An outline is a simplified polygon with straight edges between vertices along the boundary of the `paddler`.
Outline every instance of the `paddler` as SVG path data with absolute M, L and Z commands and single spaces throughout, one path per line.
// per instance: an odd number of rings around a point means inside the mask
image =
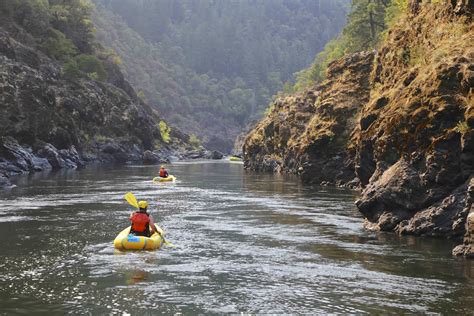
M 138 204 L 139 210 L 131 213 L 130 218 L 131 223 L 131 227 L 130 234 L 138 236 L 142 236 L 149 237 L 156 232 L 156 227 L 153 219 L 151 215 L 147 213 L 148 203 L 145 201 L 139 201 Z M 151 232 L 150 230 L 151 227 Z
M 167 171 L 163 165 L 162 165 L 159 172 L 159 177 L 163 178 L 167 178 L 169 175 L 168 171 Z

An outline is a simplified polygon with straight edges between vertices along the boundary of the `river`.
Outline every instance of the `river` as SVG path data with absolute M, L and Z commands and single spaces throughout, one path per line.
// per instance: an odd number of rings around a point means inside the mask
M 416 313 L 472 314 L 474 310 L 474 264 L 470 261 L 451 257 L 452 242 L 429 238 L 400 237 L 392 234 L 366 232 L 362 227 L 363 219 L 354 206 L 355 192 L 334 188 L 302 186 L 298 179 L 287 176 L 246 173 L 240 163 L 218 162 L 175 163 L 168 168 L 177 178 L 177 182 L 154 184 L 150 181 L 158 170 L 156 166 L 127 165 L 115 167 L 91 166 L 81 171 L 65 170 L 19 177 L 13 180 L 17 186 L 10 191 L 0 192 L 0 234 L 2 245 L 0 261 L 0 313 L 5 314 L 112 314 L 121 315 L 164 314 L 287 313 L 304 314 L 339 313 L 386 313 L 391 314 Z M 118 252 L 113 249 L 113 239 L 128 223 L 128 217 L 132 209 L 122 198 L 130 190 L 140 199 L 149 200 L 151 214 L 167 233 L 167 239 L 178 247 L 149 252 Z

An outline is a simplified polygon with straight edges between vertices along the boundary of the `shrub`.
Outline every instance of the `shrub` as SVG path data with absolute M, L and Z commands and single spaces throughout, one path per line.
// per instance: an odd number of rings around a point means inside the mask
M 148 103 L 148 101 L 144 91 L 143 90 L 139 90 L 137 93 L 138 98 L 143 102 L 146 103 Z
M 104 81 L 107 79 L 107 74 L 104 67 L 103 63 L 96 57 L 92 55 L 90 55 L 82 54 L 76 57 L 75 58 L 75 62 L 76 60 L 79 69 L 90 76 L 94 73 L 97 75 L 92 75 L 93 77 L 97 77 L 99 80 Z
M 459 133 L 464 135 L 465 134 L 469 132 L 471 128 L 470 129 L 469 125 L 467 121 L 459 121 L 455 127 L 455 131 Z
M 189 143 L 194 147 L 200 147 L 202 145 L 201 141 L 195 134 L 191 134 L 189 139 Z
M 171 129 L 170 128 L 166 123 L 165 121 L 160 121 L 159 123 L 159 127 L 162 138 L 164 142 L 169 143 L 170 139 L 170 133 Z
M 266 109 L 265 108 L 264 115 L 267 116 L 273 111 L 275 107 L 274 103 L 270 104 Z
M 73 59 L 64 64 L 63 69 L 63 74 L 65 78 L 73 81 L 78 79 L 81 75 L 81 72 L 78 66 L 76 61 Z
M 54 58 L 58 60 L 67 60 L 76 53 L 77 49 L 73 42 L 69 39 L 61 32 L 52 28 L 48 28 L 48 37 L 41 45 L 41 49 L 49 56 Z

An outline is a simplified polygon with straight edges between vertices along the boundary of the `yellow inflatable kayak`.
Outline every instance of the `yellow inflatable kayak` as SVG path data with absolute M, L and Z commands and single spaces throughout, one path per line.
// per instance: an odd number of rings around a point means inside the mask
M 169 175 L 169 176 L 164 178 L 162 177 L 157 177 L 153 178 L 153 182 L 171 182 L 175 180 L 176 179 L 173 175 Z
M 242 159 L 238 157 L 234 156 L 231 156 L 229 159 L 229 161 L 242 161 Z
M 151 237 L 137 236 L 129 234 L 131 226 L 128 227 L 122 231 L 117 236 L 114 241 L 114 248 L 121 250 L 154 250 L 160 248 L 163 243 L 163 238 L 160 236 L 164 234 L 164 232 L 160 227 L 155 224 L 155 226 L 159 233 L 154 233 Z

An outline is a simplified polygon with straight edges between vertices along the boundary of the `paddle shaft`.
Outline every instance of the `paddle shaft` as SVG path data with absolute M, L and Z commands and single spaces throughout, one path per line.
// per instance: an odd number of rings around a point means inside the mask
M 127 192 L 124 197 L 125 199 L 130 205 L 135 207 L 138 208 L 138 203 L 136 198 L 131 192 Z M 155 223 L 155 230 L 160 236 L 163 240 L 164 244 L 171 247 L 175 247 L 176 246 L 166 240 L 161 232 L 160 233 L 158 229 L 157 228 Z

